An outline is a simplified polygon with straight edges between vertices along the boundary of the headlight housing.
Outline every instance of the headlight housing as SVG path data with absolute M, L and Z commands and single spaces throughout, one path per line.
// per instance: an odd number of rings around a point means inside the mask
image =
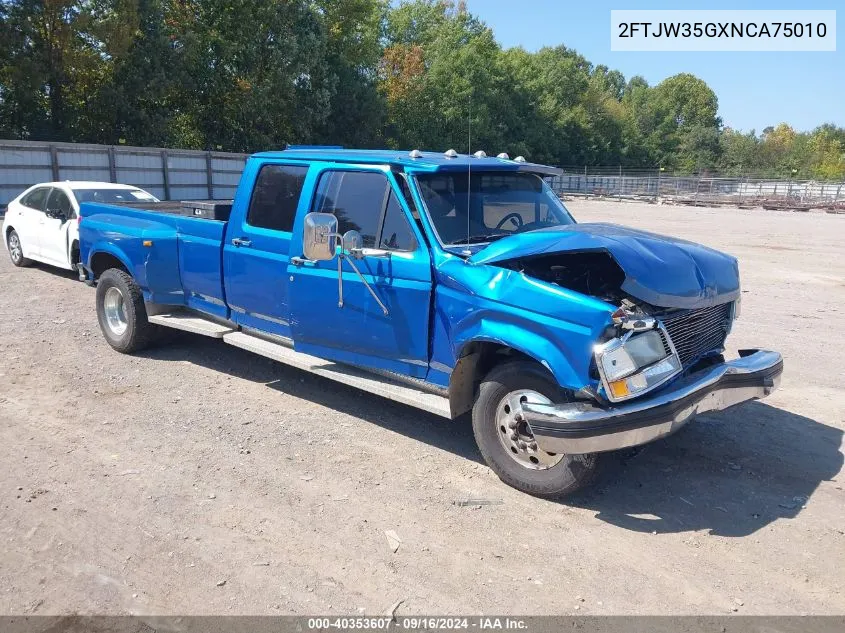
M 625 400 L 642 394 L 658 386 L 680 372 L 682 368 L 679 358 L 663 326 L 658 324 L 656 329 L 640 332 L 630 332 L 596 347 L 595 358 L 607 398 L 613 402 Z

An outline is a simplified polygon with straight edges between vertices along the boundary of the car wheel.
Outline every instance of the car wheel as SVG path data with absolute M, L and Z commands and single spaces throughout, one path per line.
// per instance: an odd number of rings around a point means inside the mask
M 105 271 L 100 277 L 97 286 L 96 302 L 99 325 L 108 343 L 116 350 L 123 353 L 132 353 L 145 348 L 155 340 L 159 332 L 159 327 L 149 323 L 141 290 L 132 277 L 124 271 L 115 268 Z
M 528 402 L 545 403 L 566 401 L 566 396 L 544 368 L 530 361 L 513 361 L 495 368 L 482 381 L 472 413 L 472 422 L 475 439 L 486 462 L 503 482 L 519 490 L 538 497 L 558 498 L 568 495 L 585 486 L 593 479 L 598 467 L 597 454 L 573 455 L 546 452 L 539 447 L 522 415 L 522 404 Z
M 7 247 L 13 264 L 18 267 L 24 267 L 29 265 L 33 262 L 24 256 L 21 242 L 19 236 L 14 229 L 7 234 Z

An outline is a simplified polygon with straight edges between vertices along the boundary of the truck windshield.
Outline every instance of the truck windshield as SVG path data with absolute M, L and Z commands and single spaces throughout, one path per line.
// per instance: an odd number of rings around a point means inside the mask
M 419 190 L 439 238 L 444 245 L 477 244 L 489 242 L 508 235 L 561 225 L 573 224 L 574 220 L 556 195 L 538 175 L 527 173 L 507 173 L 491 171 L 474 172 L 423 174 L 416 176 Z

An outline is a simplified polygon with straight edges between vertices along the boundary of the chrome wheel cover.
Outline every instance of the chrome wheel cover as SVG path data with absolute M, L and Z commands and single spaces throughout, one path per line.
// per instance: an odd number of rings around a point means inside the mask
M 9 237 L 8 244 L 9 249 L 12 260 L 17 263 L 21 260 L 23 256 L 21 243 L 16 233 L 12 233 Z
M 554 466 L 563 459 L 563 454 L 546 453 L 537 444 L 523 415 L 522 408 L 523 403 L 551 404 L 551 400 L 536 391 L 528 390 L 518 390 L 509 393 L 501 400 L 497 408 L 495 420 L 497 435 L 507 454 L 516 462 L 522 466 L 534 470 L 545 470 Z
M 117 336 L 122 336 L 128 328 L 128 324 L 125 312 L 125 303 L 123 294 L 118 288 L 113 286 L 107 289 L 104 299 L 103 310 L 107 326 L 112 333 Z

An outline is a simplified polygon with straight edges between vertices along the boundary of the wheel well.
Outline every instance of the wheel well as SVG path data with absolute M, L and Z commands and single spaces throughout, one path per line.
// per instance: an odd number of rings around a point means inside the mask
M 96 252 L 91 258 L 91 268 L 95 279 L 97 278 L 108 269 L 115 268 L 122 270 L 127 273 L 129 272 L 125 265 L 115 256 L 109 253 L 103 252 Z
M 533 362 L 538 362 L 526 354 L 507 346 L 490 342 L 471 342 L 464 347 L 453 371 L 450 376 L 449 395 L 451 413 L 453 419 L 471 410 L 480 384 L 482 380 L 494 366 L 508 360 L 527 360 Z

